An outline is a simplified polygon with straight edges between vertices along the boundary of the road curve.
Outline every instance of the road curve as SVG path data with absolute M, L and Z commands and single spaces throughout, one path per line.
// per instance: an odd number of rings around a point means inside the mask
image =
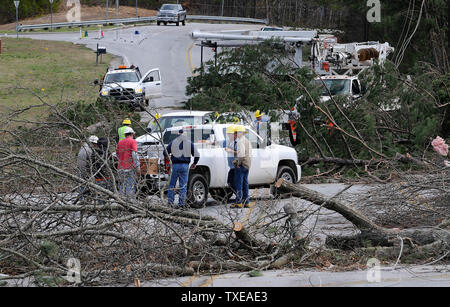
M 78 44 L 83 44 L 92 49 L 96 49 L 97 44 L 106 47 L 107 52 L 122 57 L 125 64 L 133 64 L 140 67 L 142 74 L 153 68 L 160 68 L 163 82 L 162 97 L 153 99 L 150 104 L 150 108 L 161 110 L 169 108 L 180 108 L 187 99 L 185 92 L 187 77 L 191 76 L 194 69 L 200 66 L 200 48 L 190 36 L 193 30 L 208 31 L 235 30 L 241 29 L 246 30 L 261 28 L 259 25 L 217 24 L 190 23 L 178 27 L 174 25 L 162 26 L 151 25 L 104 31 L 104 36 L 100 39 L 100 31 L 94 28 L 88 32 L 87 38 L 80 38 L 80 32 L 74 32 L 37 34 L 20 34 L 21 37 L 44 40 L 68 41 Z M 212 58 L 213 54 L 210 49 L 204 48 L 204 60 Z M 135 34 L 137 30 L 139 34 Z

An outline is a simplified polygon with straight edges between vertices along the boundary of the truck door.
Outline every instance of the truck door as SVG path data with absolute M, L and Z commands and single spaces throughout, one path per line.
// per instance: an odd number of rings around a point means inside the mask
M 353 99 L 357 99 L 361 97 L 361 90 L 359 82 L 359 80 L 355 79 L 352 82 L 352 97 Z
M 145 94 L 145 98 L 148 99 L 151 97 L 157 97 L 162 95 L 162 84 L 160 72 L 159 68 L 156 68 L 151 70 L 147 72 L 141 80 L 142 86 L 144 88 Z
M 251 166 L 249 174 L 249 185 L 260 184 L 266 184 L 272 182 L 273 173 L 274 171 L 273 154 L 269 147 L 263 141 L 254 131 L 247 129 L 248 133 L 246 135 L 252 146 L 252 153 Z

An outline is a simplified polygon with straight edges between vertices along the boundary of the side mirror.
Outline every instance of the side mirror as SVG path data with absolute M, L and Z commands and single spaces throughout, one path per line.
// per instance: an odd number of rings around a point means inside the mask
M 95 79 L 93 82 L 94 85 L 98 85 L 99 83 L 98 79 Z
M 153 129 L 151 127 L 147 127 L 146 130 L 146 132 L 150 134 L 151 133 Z

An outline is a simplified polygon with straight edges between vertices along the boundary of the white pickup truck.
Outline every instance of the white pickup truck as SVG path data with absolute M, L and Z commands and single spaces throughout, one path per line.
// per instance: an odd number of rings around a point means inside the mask
M 101 84 L 101 89 L 98 97 L 103 100 L 109 100 L 120 103 L 125 103 L 135 107 L 139 107 L 141 110 L 145 110 L 149 103 L 149 99 L 152 97 L 157 97 L 162 95 L 162 85 L 161 76 L 159 68 L 151 69 L 143 76 L 142 76 L 138 67 L 127 67 L 122 65 L 117 68 L 108 70 L 105 75 L 101 83 L 96 79 L 93 84 Z
M 226 201 L 231 194 L 231 190 L 227 184 L 227 180 L 229 169 L 227 155 L 224 149 L 224 144 L 226 137 L 226 129 L 230 124 L 210 124 L 206 125 L 195 125 L 183 127 L 184 132 L 194 144 L 200 153 L 200 159 L 195 169 L 190 171 L 189 175 L 187 199 L 190 206 L 197 208 L 204 206 L 208 198 L 208 192 L 215 199 L 219 201 Z M 280 177 L 292 183 L 297 183 L 301 177 L 301 167 L 298 163 L 297 153 L 293 148 L 264 142 L 250 127 L 246 126 L 247 133 L 246 136 L 252 144 L 252 161 L 249 176 L 249 183 L 250 187 L 268 187 Z M 177 137 L 180 127 L 174 127 L 166 130 L 163 135 L 163 143 L 167 144 Z

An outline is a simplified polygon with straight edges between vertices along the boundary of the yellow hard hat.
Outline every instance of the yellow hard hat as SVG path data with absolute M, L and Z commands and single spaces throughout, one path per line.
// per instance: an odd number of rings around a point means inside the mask
M 235 132 L 247 132 L 244 126 L 240 125 L 236 125 L 235 128 Z
M 127 125 L 131 125 L 131 120 L 128 118 L 127 118 L 123 120 L 122 124 Z
M 155 115 L 155 119 L 158 120 L 160 119 L 162 115 L 160 113 L 156 113 Z
M 226 128 L 226 133 L 229 134 L 233 134 L 235 131 L 235 126 L 233 125 L 231 125 Z
M 264 114 L 261 112 L 260 111 L 260 110 L 257 110 L 254 115 L 256 116 L 254 117 L 260 117 Z

